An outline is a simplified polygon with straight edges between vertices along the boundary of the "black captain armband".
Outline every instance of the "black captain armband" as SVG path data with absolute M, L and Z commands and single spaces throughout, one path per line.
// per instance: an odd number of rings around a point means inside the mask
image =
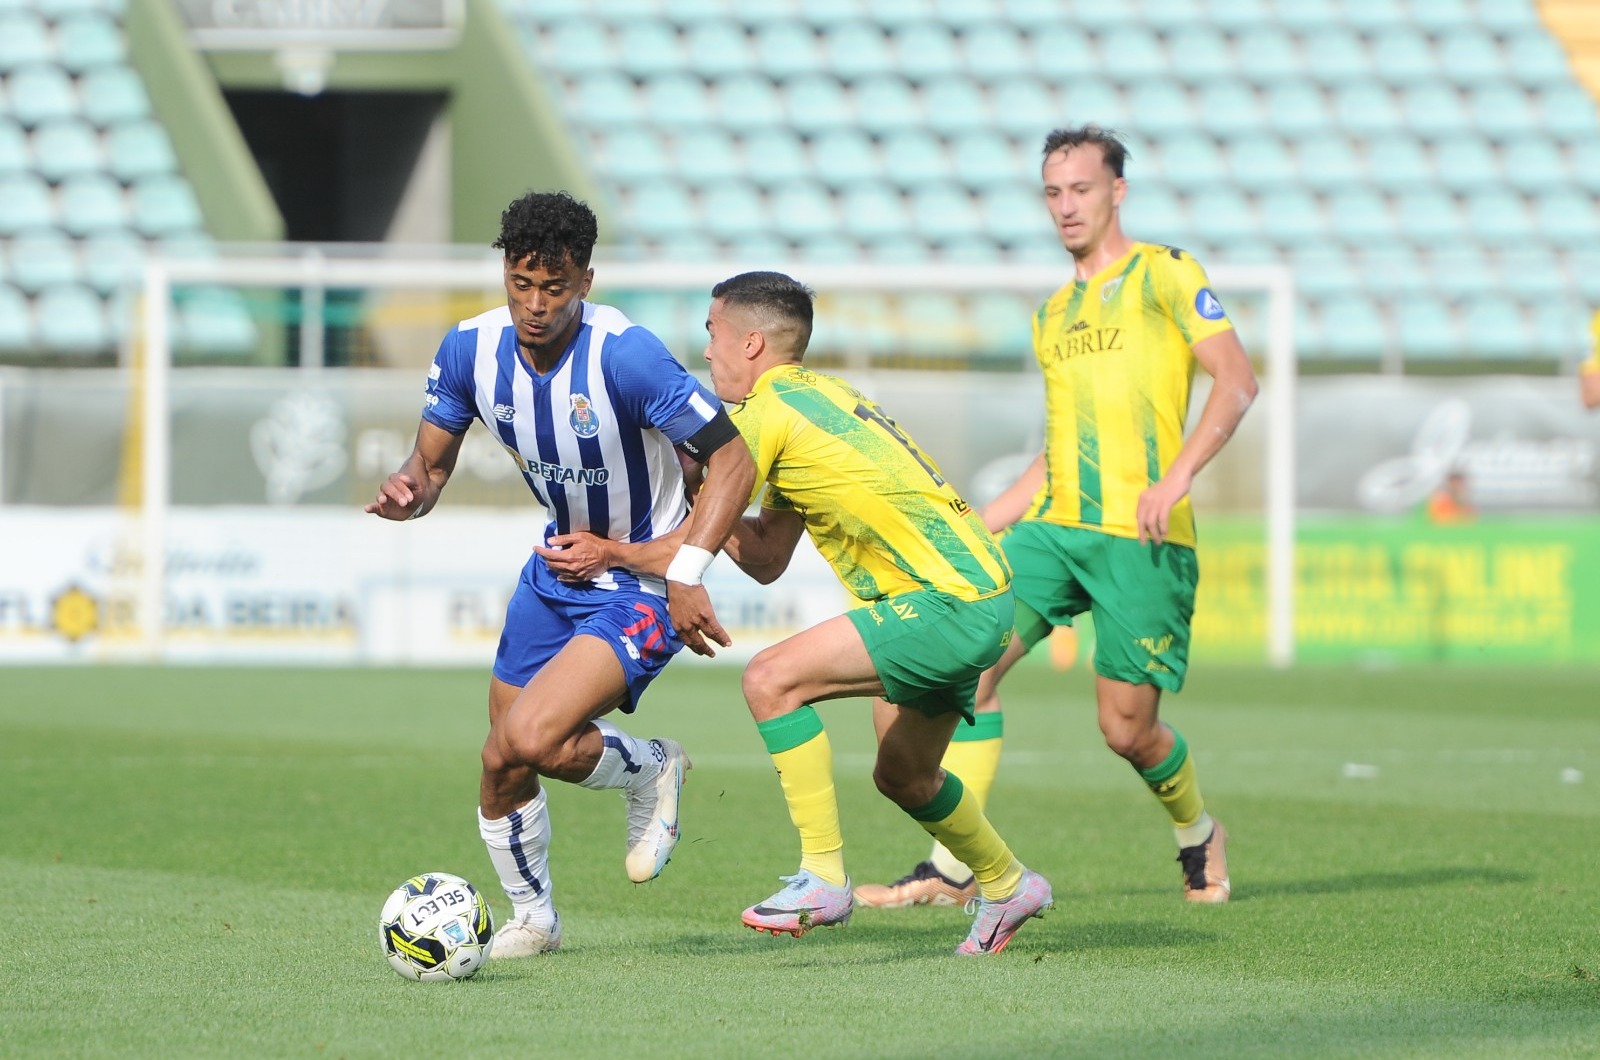
M 680 450 L 698 462 L 705 462 L 710 455 L 729 442 L 740 437 L 738 429 L 724 409 L 718 409 L 713 418 L 692 436 L 677 445 Z

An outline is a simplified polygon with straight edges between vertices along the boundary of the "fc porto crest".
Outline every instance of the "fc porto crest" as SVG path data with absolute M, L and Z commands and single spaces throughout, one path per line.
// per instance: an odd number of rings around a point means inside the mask
M 569 418 L 569 424 L 575 435 L 581 438 L 592 438 L 600 431 L 600 422 L 587 395 L 575 393 L 569 396 L 571 411 Z

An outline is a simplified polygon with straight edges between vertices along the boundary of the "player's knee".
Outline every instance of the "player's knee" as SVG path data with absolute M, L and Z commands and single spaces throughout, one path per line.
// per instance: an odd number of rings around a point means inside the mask
M 746 667 L 742 677 L 742 692 L 756 721 L 765 721 L 797 708 L 800 704 L 790 702 L 793 694 L 792 683 L 780 658 L 770 648 L 757 654 Z
M 881 762 L 875 766 L 873 776 L 876 787 L 882 795 L 903 808 L 916 808 L 927 804 L 931 799 L 932 795 L 925 795 L 924 790 L 929 787 L 925 778 L 916 778 Z
M 1147 757 L 1149 749 L 1154 744 L 1156 737 L 1156 730 L 1120 718 L 1110 722 L 1102 722 L 1101 728 L 1108 748 L 1118 755 L 1130 761 Z
M 498 754 L 502 769 L 513 768 L 529 768 L 542 775 L 548 776 L 555 775 L 567 755 L 566 741 L 533 726 L 509 731 L 501 735 Z M 487 756 L 484 767 L 488 768 Z

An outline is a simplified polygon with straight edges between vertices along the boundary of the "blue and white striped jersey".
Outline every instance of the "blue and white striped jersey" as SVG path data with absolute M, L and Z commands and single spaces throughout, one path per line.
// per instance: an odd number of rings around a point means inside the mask
M 480 419 L 518 464 L 528 486 L 552 515 L 544 536 L 585 530 L 625 543 L 650 540 L 677 528 L 687 513 L 681 471 L 673 446 L 692 437 L 721 410 L 721 403 L 675 360 L 658 338 L 613 307 L 584 302 L 579 329 L 554 370 L 538 377 L 519 351 L 509 309 L 504 305 L 457 324 L 443 339 L 429 374 L 423 418 L 456 435 Z M 594 584 L 602 588 L 630 585 L 665 594 L 662 580 L 614 570 Z

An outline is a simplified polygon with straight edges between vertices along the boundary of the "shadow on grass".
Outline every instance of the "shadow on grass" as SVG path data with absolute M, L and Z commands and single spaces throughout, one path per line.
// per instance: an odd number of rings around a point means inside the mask
M 1436 887 L 1455 883 L 1466 884 L 1501 885 L 1526 883 L 1533 877 L 1529 873 L 1490 868 L 1456 867 L 1437 867 L 1410 871 L 1370 872 L 1346 876 L 1294 881 L 1256 882 L 1234 894 L 1235 900 L 1284 895 L 1313 895 Z

